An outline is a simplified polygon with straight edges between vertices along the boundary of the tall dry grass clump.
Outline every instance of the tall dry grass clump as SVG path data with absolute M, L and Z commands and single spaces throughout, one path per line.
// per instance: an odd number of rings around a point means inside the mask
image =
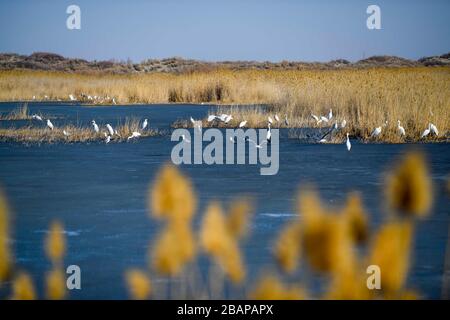
M 14 120 L 29 120 L 32 118 L 30 114 L 29 113 L 28 107 L 28 103 L 24 102 L 21 106 L 17 107 L 9 113 L 4 115 L 0 113 L 0 120 L 5 120 L 9 121 Z

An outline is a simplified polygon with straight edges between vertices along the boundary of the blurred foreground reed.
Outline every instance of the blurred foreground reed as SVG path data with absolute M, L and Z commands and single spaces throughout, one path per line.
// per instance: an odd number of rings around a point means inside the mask
M 387 174 L 385 184 L 386 211 L 385 222 L 375 230 L 369 228 L 369 216 L 358 192 L 350 193 L 343 207 L 327 208 L 313 187 L 300 188 L 296 210 L 298 216 L 281 230 L 273 245 L 273 254 L 277 267 L 264 272 L 256 283 L 250 283 L 244 256 L 241 251 L 241 244 L 246 235 L 253 209 L 248 199 L 239 199 L 230 204 L 229 210 L 225 211 L 219 202 L 213 201 L 207 207 L 198 230 L 194 230 L 192 223 L 197 201 L 189 179 L 174 166 L 168 164 L 162 168 L 150 189 L 149 212 L 152 217 L 162 221 L 162 230 L 149 246 L 148 269 L 132 269 L 125 274 L 131 298 L 184 299 L 252 298 L 257 299 L 401 299 L 420 298 L 419 293 L 408 288 L 406 284 L 411 262 L 411 253 L 414 249 L 413 239 L 415 224 L 430 213 L 432 198 L 431 181 L 423 154 L 414 152 L 404 156 L 400 163 Z M 381 269 L 381 290 L 369 290 L 370 283 L 369 265 Z M 326 277 L 326 283 L 319 294 L 307 285 L 316 276 Z M 199 260 L 205 257 L 209 259 L 207 272 L 201 271 Z M 166 278 L 166 282 L 151 283 L 151 278 Z
M 295 209 L 298 215 L 281 229 L 278 236 L 273 242 L 273 258 L 277 268 L 261 266 L 262 273 L 256 282 L 249 276 L 241 245 L 246 238 L 254 209 L 251 201 L 245 198 L 236 200 L 230 203 L 226 211 L 218 201 L 212 201 L 206 208 L 198 228 L 194 228 L 193 219 L 197 211 L 197 196 L 188 177 L 172 164 L 163 166 L 149 189 L 148 212 L 150 217 L 159 221 L 161 225 L 160 231 L 148 246 L 148 266 L 144 268 L 132 267 L 124 272 L 124 280 L 132 299 L 207 299 L 236 298 L 269 299 L 410 299 L 421 298 L 420 293 L 407 286 L 408 273 L 412 264 L 411 258 L 414 247 L 414 232 L 416 224 L 431 213 L 433 194 L 431 179 L 424 156 L 416 151 L 403 156 L 385 176 L 385 195 L 383 200 L 386 204 L 384 222 L 375 230 L 370 227 L 369 215 L 358 192 L 349 193 L 344 205 L 332 208 L 325 206 L 317 191 L 312 186 L 300 188 Z M 8 288 L 10 299 L 31 299 L 38 298 L 32 278 L 15 264 L 10 242 L 9 210 L 4 195 L 0 193 L 0 284 Z M 66 244 L 62 225 L 54 221 L 45 240 L 45 252 L 52 266 L 45 278 L 46 288 L 45 299 L 61 299 L 67 297 L 63 267 Z M 379 289 L 369 290 L 370 286 L 378 283 L 366 271 L 376 269 L 381 271 Z M 316 276 L 326 280 L 319 292 L 309 285 Z M 199 263 L 200 259 L 207 259 L 207 272 L 201 269 Z M 167 281 L 152 281 L 161 278 Z

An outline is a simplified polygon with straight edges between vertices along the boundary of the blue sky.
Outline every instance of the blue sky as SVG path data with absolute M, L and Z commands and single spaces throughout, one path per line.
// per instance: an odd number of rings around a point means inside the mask
M 213 61 L 220 60 L 243 60 L 276 61 L 285 60 L 326 61 L 338 58 L 343 58 L 354 61 L 368 56 L 381 54 L 394 55 L 415 59 L 425 56 L 442 54 L 450 51 L 450 0 L 391 0 L 385 1 L 345 0 L 341 1 L 327 0 L 272 0 L 193 0 L 189 1 L 173 0 L 131 0 L 125 1 L 107 0 L 18 0 L 12 1 L 0 0 L 0 52 L 11 52 L 26 54 L 38 51 L 54 52 L 69 57 L 78 57 L 90 60 L 107 60 L 111 59 L 140 61 L 147 58 L 160 58 L 176 56 Z M 368 30 L 366 26 L 366 9 L 371 3 L 381 7 L 382 30 Z M 81 30 L 67 30 L 66 25 L 66 9 L 71 3 L 81 7 Z

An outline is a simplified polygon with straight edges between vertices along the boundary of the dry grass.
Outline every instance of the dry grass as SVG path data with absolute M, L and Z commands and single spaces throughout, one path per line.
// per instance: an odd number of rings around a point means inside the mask
M 40 127 L 30 126 L 18 128 L 0 128 L 0 141 L 9 141 L 27 143 L 55 143 L 59 142 L 64 143 L 87 142 L 104 141 L 107 132 L 103 125 L 99 133 L 95 132 L 92 127 L 86 127 L 69 124 L 67 125 L 55 127 L 53 131 L 44 126 Z M 142 131 L 140 129 L 140 120 L 132 118 L 128 118 L 122 123 L 119 122 L 117 126 L 114 127 L 118 134 L 113 135 L 111 138 L 110 143 L 128 141 L 128 138 L 134 131 L 141 132 L 141 138 L 146 137 L 155 136 L 160 133 L 154 129 L 149 129 Z M 68 135 L 64 135 L 64 131 L 69 134 Z
M 244 70 L 240 71 L 220 70 L 182 74 L 173 74 L 153 73 L 141 75 L 89 75 L 25 71 L 8 71 L 0 72 L 0 101 L 31 100 L 33 96 L 67 100 L 69 94 L 75 94 L 78 98 L 82 94 L 115 97 L 118 104 L 149 103 L 180 103 L 257 104 L 269 105 L 269 114 L 278 113 L 282 121 L 287 114 L 291 127 L 315 126 L 315 122 L 311 119 L 310 114 L 325 115 L 332 108 L 336 120 L 346 119 L 347 123 L 346 131 L 352 136 L 368 140 L 373 129 L 388 121 L 389 123 L 378 140 L 392 142 L 416 141 L 431 121 L 439 128 L 442 136 L 446 135 L 450 125 L 450 67 L 427 68 L 422 66 L 413 68 L 380 68 L 372 69 L 284 71 L 268 70 Z M 266 125 L 268 113 L 236 108 L 233 112 L 234 120 L 230 125 L 235 125 L 243 119 L 248 120 L 248 126 L 261 127 Z M 401 121 L 406 131 L 406 138 L 400 138 L 397 129 L 397 120 Z

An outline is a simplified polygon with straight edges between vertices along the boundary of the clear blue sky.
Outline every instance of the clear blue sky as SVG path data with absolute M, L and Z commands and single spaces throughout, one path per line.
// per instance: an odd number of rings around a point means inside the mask
M 193 0 L 189 1 L 173 0 L 131 0 L 125 1 L 107 0 L 0 0 L 0 52 L 11 52 L 26 54 L 38 51 L 54 52 L 69 57 L 103 60 L 111 59 L 140 61 L 147 58 L 181 57 L 207 60 L 263 60 L 277 61 L 284 60 L 325 61 L 338 58 L 358 60 L 365 56 L 384 54 L 416 59 L 425 56 L 442 54 L 450 51 L 450 0 L 341 0 L 277 0 Z M 367 30 L 366 25 L 366 7 L 374 3 L 381 7 L 382 30 Z M 66 25 L 66 7 L 72 3 L 81 7 L 81 30 L 67 30 Z

